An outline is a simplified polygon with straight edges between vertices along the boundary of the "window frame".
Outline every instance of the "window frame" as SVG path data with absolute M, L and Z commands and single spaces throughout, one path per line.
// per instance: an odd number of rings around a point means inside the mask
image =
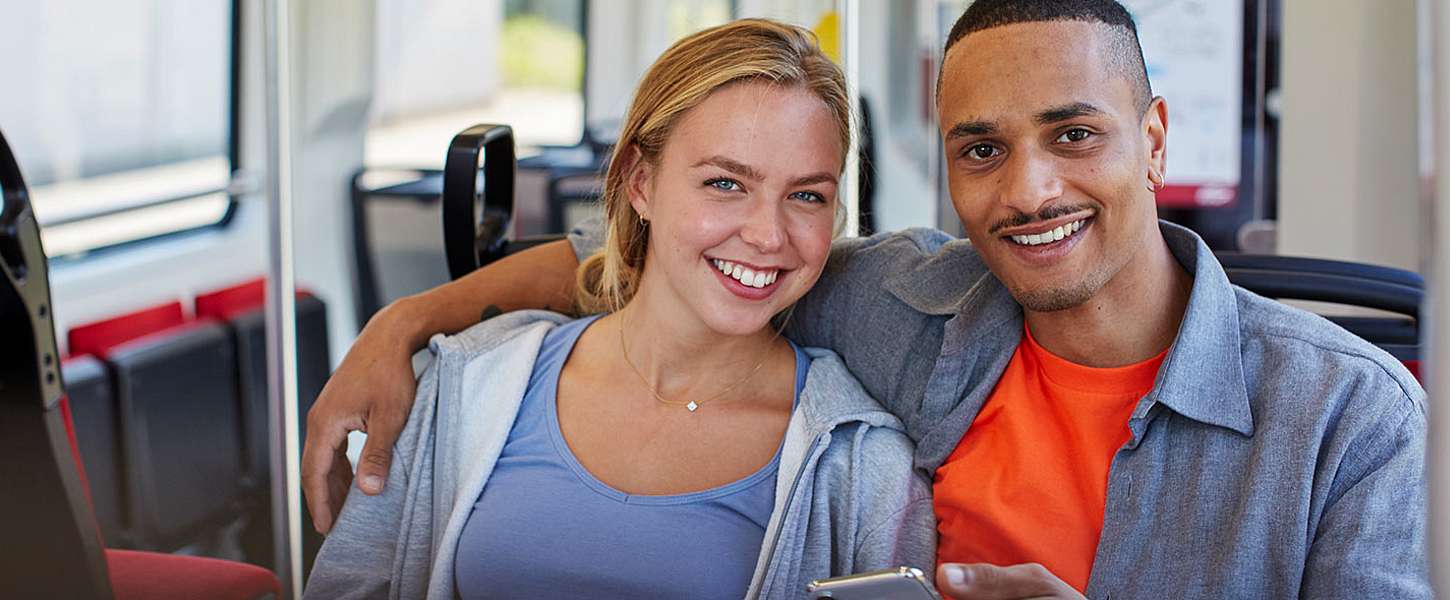
M 228 181 L 222 188 L 170 197 L 161 197 L 117 208 L 100 210 L 38 223 L 43 236 L 46 228 L 75 224 L 184 202 L 216 194 L 226 194 L 226 209 L 216 221 L 200 225 L 188 226 L 113 243 L 104 244 L 65 254 L 47 255 L 47 259 L 54 264 L 71 264 L 154 244 L 163 241 L 196 235 L 205 232 L 224 230 L 230 226 L 238 210 L 240 196 L 246 193 L 247 184 L 241 176 L 240 162 L 241 88 L 243 43 L 242 39 L 243 9 L 241 0 L 230 0 L 229 55 L 226 65 L 228 72 L 228 106 L 226 156 L 228 164 Z

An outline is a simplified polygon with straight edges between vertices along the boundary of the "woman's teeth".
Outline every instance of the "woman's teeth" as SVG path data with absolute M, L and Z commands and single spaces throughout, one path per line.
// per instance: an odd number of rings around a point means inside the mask
M 724 274 L 750 287 L 761 288 L 774 283 L 778 278 L 779 270 L 768 270 L 756 271 L 732 262 L 716 259 L 712 259 L 713 265 Z
M 1040 234 L 1022 235 L 1016 235 L 1010 236 L 1011 240 L 1020 245 L 1033 246 L 1050 243 L 1061 240 L 1080 230 L 1083 226 L 1086 220 L 1084 219 L 1060 226 L 1055 229 Z

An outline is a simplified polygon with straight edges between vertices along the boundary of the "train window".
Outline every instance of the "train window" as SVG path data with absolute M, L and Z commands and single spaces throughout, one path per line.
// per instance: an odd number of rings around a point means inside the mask
M 225 222 L 233 203 L 227 192 L 233 171 L 234 3 L 181 0 L 96 0 L 54 3 L 0 0 L 0 54 L 27 58 L 9 62 L 6 69 L 7 94 L 0 94 L 0 123 L 26 176 L 47 252 L 52 256 L 74 255 L 102 247 Z
M 664 0 L 659 2 L 660 6 L 651 11 L 647 6 L 646 14 L 658 15 L 654 18 L 662 18 L 667 26 L 666 34 L 672 42 L 704 28 L 722 24 L 730 19 L 737 8 L 733 2 L 722 0 Z
M 526 148 L 580 143 L 584 126 L 585 4 L 583 0 L 507 0 L 503 2 L 476 2 L 472 0 L 379 0 L 376 5 L 377 31 L 374 95 L 364 158 L 368 166 L 442 167 L 443 149 L 454 134 L 468 126 L 485 121 L 513 125 L 518 143 Z

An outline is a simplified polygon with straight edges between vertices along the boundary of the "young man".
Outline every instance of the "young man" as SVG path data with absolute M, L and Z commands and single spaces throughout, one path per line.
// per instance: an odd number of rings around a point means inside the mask
M 1424 392 L 1394 359 L 1322 319 L 1232 287 L 1204 242 L 1185 229 L 1157 221 L 1154 196 L 1166 169 L 1168 111 L 1164 100 L 1151 95 L 1132 18 L 1113 0 L 978 0 L 949 35 L 938 97 L 951 194 L 972 242 L 951 240 L 939 232 L 916 230 L 837 243 L 827 274 L 796 310 L 789 333 L 798 343 L 834 349 L 874 396 L 903 419 L 917 445 L 916 466 L 935 477 L 941 589 L 953 597 L 1265 597 L 1427 597 Z M 409 398 L 401 352 L 380 350 L 382 339 L 417 341 L 432 330 L 460 328 L 484 306 L 565 306 L 572 255 L 558 246 L 517 258 L 390 309 L 367 330 L 309 418 L 307 492 L 321 529 L 348 483 L 340 435 L 367 422 L 373 431 L 359 468 L 364 489 L 377 489 Z M 511 299 L 492 292 L 500 281 L 536 281 L 545 270 L 554 278 Z M 582 254 L 598 241 L 575 237 Z M 373 388 L 392 391 L 386 396 L 357 393 Z

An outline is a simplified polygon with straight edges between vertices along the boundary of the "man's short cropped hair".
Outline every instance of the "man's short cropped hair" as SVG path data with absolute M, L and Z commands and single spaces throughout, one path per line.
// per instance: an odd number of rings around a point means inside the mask
M 1114 33 L 1108 37 L 1107 58 L 1109 66 L 1127 79 L 1133 88 L 1136 106 L 1140 113 L 1146 111 L 1153 97 L 1135 23 L 1127 9 L 1115 0 L 977 0 L 971 4 L 951 29 L 944 50 L 943 57 L 959 41 L 972 33 L 1011 24 L 1062 21 L 1079 21 L 1104 24 L 1111 27 Z

